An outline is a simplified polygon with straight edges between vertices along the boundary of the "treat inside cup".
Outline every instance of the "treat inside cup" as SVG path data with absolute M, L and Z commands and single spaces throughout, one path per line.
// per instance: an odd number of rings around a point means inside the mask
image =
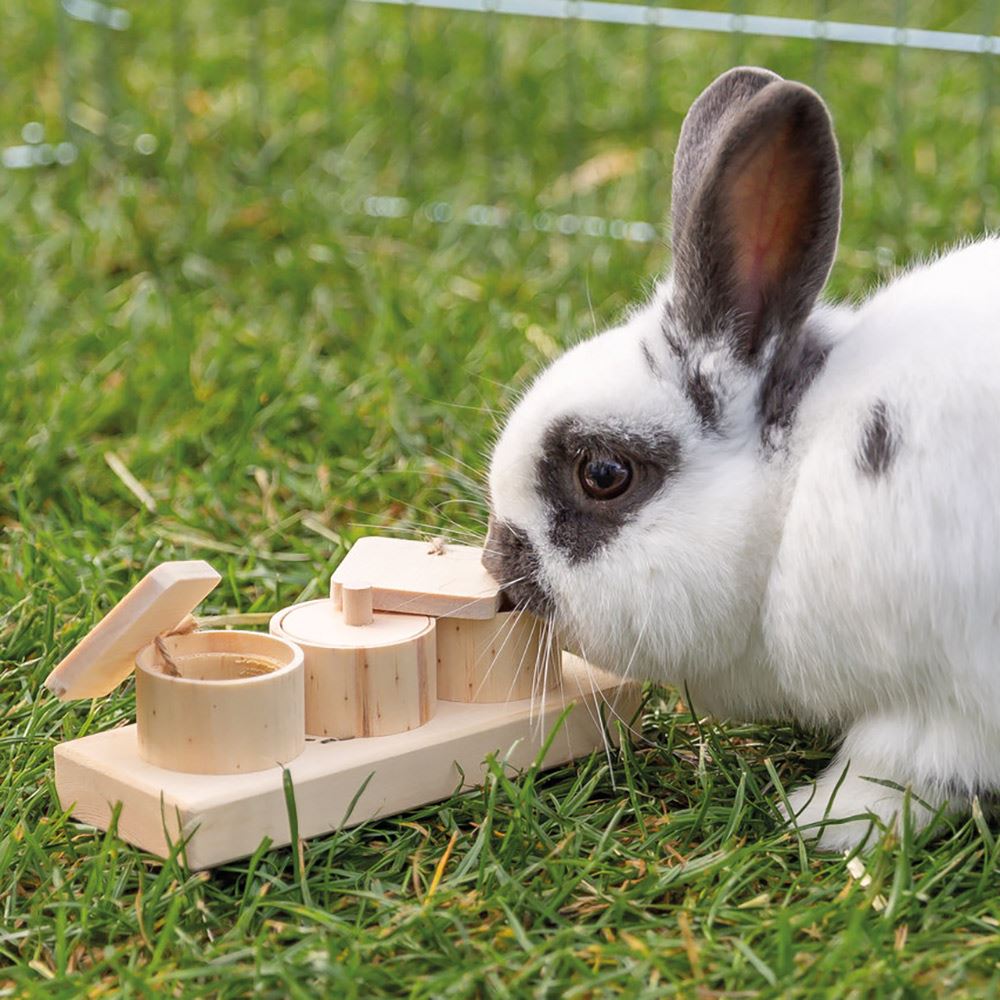
M 157 648 L 157 654 L 147 668 L 170 676 L 174 676 L 193 681 L 235 681 L 273 673 L 284 666 L 279 660 L 258 654 L 210 651 L 182 654 L 165 654 Z
M 274 673 L 290 666 L 295 658 L 293 652 L 287 645 L 270 643 L 272 637 L 257 633 L 217 632 L 198 632 L 160 637 L 138 656 L 137 665 L 146 671 L 187 681 L 220 682 L 239 681 Z

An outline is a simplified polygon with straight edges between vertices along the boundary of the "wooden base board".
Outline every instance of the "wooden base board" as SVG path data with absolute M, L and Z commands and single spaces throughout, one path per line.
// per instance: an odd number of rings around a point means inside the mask
M 486 756 L 496 753 L 510 771 L 526 768 L 535 760 L 567 705 L 573 705 L 544 758 L 543 767 L 553 767 L 604 746 L 604 719 L 630 721 L 638 705 L 638 689 L 566 653 L 562 687 L 533 706 L 530 700 L 490 704 L 439 702 L 435 716 L 421 728 L 390 736 L 335 740 L 308 739 L 305 751 L 288 765 L 294 789 L 300 837 L 313 837 L 446 798 L 461 788 L 480 783 Z M 266 836 L 278 847 L 291 842 L 282 768 L 237 775 L 199 775 L 170 771 L 148 764 L 138 756 L 136 727 L 131 725 L 61 744 L 55 748 L 55 778 L 61 805 L 80 821 L 107 830 L 116 803 L 122 803 L 116 831 L 125 840 L 162 857 L 169 853 L 171 843 L 186 837 L 185 855 L 191 869 L 206 869 L 252 854 Z

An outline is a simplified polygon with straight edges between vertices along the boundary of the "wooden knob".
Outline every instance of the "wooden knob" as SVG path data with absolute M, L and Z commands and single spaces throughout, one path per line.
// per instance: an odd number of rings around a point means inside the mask
M 330 596 L 334 609 L 339 611 L 343 609 L 343 603 L 342 584 L 331 579 Z
M 341 588 L 343 613 L 344 621 L 347 625 L 356 626 L 370 625 L 374 622 L 372 589 L 368 584 L 354 583 L 344 583 Z

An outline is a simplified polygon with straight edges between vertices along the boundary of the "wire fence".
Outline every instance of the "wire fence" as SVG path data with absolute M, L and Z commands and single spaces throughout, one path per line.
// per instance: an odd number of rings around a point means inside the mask
M 995 61 L 1000 52 L 1000 36 L 994 34 L 996 3 L 991 0 L 963 10 L 965 22 L 978 21 L 979 31 L 929 29 L 909 23 L 914 13 L 906 0 L 892 0 L 892 24 L 831 18 L 829 0 L 816 0 L 813 18 L 751 13 L 737 0 L 726 10 L 687 9 L 662 5 L 588 0 L 330 0 L 320 6 L 328 48 L 325 66 L 331 115 L 343 99 L 346 58 L 342 22 L 345 8 L 406 8 L 391 28 L 401 33 L 403 56 L 395 95 L 408 111 L 392 140 L 404 153 L 394 188 L 352 192 L 340 201 L 343 211 L 377 219 L 414 219 L 433 224 L 528 230 L 644 243 L 661 237 L 662 183 L 660 164 L 646 163 L 650 176 L 636 186 L 645 193 L 628 200 L 634 214 L 589 210 L 576 199 L 521 198 L 516 205 L 504 196 L 502 181 L 488 171 L 479 197 L 460 196 L 420 177 L 420 121 L 437 112 L 420 99 L 422 64 L 432 60 L 435 38 L 419 31 L 419 15 L 478 17 L 483 45 L 480 82 L 496 110 L 503 104 L 504 31 L 500 25 L 519 20 L 561 22 L 559 58 L 552 60 L 552 86 L 563 94 L 566 111 L 560 142 L 566 175 L 579 168 L 580 122 L 588 95 L 581 91 L 576 44 L 580 27 L 645 33 L 643 72 L 647 80 L 647 118 L 657 114 L 658 88 L 652 82 L 665 71 L 657 52 L 657 38 L 687 33 L 714 33 L 731 39 L 731 62 L 743 61 L 747 39 L 783 40 L 812 47 L 811 83 L 823 87 L 832 47 L 888 49 L 890 56 L 887 86 L 887 125 L 894 151 L 887 166 L 895 172 L 901 219 L 910 214 L 913 143 L 907 98 L 906 52 L 936 53 L 943 59 L 977 60 L 976 89 L 965 86 L 963 116 L 976 118 L 974 186 L 980 196 L 981 222 L 987 223 L 996 200 L 994 168 Z M 135 32 L 137 19 L 129 9 L 95 0 L 60 0 L 56 9 L 53 45 L 59 68 L 59 123 L 24 122 L 19 138 L 0 149 L 0 164 L 9 170 L 57 167 L 75 169 L 83 154 L 150 156 L 167 143 L 175 159 L 185 157 L 183 135 L 193 81 L 190 54 L 192 32 L 182 0 L 170 0 L 170 65 L 163 70 L 172 92 L 171 111 L 151 126 L 141 108 L 131 106 L 120 81 L 123 60 L 117 38 Z M 267 21 L 276 8 L 262 4 L 245 13 L 248 41 L 239 57 L 253 96 L 246 111 L 258 136 L 267 136 L 274 111 L 270 104 L 265 64 L 284 57 L 269 48 Z M 507 131 L 508 138 L 519 130 L 516 121 Z

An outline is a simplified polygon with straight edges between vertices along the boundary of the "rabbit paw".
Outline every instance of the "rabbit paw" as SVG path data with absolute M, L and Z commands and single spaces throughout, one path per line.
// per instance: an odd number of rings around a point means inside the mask
M 781 811 L 787 821 L 794 824 L 805 838 L 813 840 L 819 850 L 840 852 L 874 847 L 885 829 L 895 829 L 904 808 L 904 791 L 887 786 L 868 777 L 850 772 L 844 775 L 843 768 L 835 766 L 825 772 L 812 784 L 798 788 L 788 796 L 792 817 L 783 805 Z M 912 828 L 915 832 L 927 825 L 933 815 L 914 795 L 909 802 Z

